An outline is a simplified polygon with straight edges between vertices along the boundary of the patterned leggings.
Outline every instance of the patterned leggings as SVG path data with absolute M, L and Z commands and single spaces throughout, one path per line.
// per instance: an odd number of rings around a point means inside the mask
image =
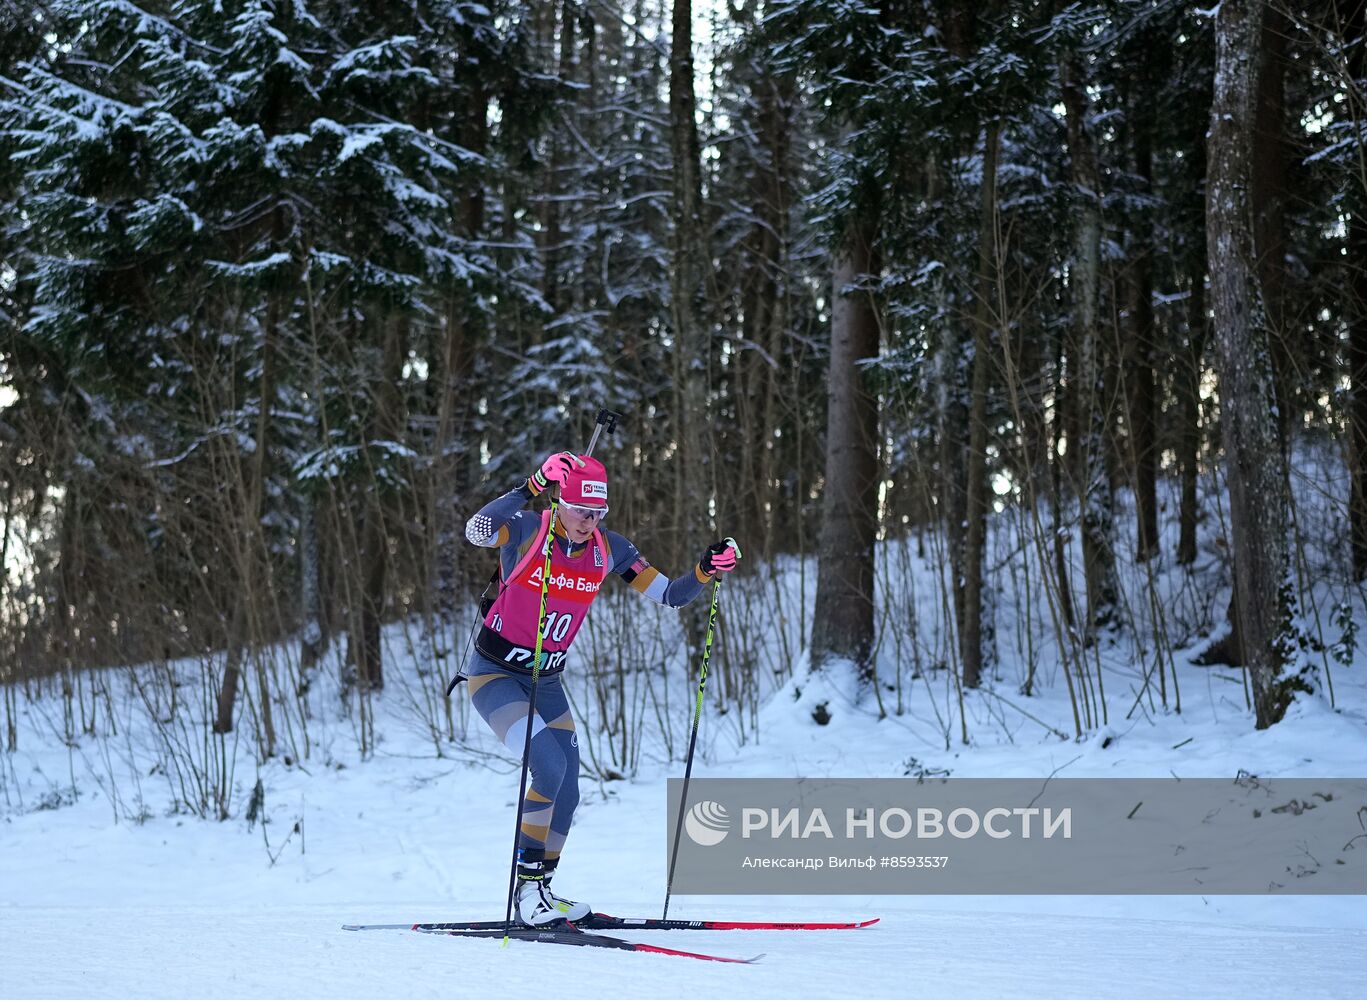
M 529 764 L 531 780 L 526 795 L 519 840 L 520 858 L 525 861 L 554 860 L 560 856 L 578 801 L 579 753 L 574 725 L 560 673 L 538 677 L 536 715 L 533 721 Z M 469 686 L 472 704 L 497 737 L 520 759 L 524 747 L 531 686 L 531 676 L 510 672 L 474 650 L 468 670 Z

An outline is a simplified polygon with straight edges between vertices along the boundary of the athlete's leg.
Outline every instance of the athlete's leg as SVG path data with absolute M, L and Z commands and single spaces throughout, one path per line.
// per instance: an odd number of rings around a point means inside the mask
M 532 778 L 523 805 L 523 817 L 518 837 L 518 882 L 516 905 L 518 920 L 533 926 L 584 918 L 591 910 L 586 903 L 570 901 L 552 893 L 549 886 L 578 800 L 578 749 L 568 705 L 559 674 L 539 678 L 537 688 L 537 712 L 533 719 L 528 766 Z M 513 673 L 476 654 L 469 673 L 472 702 L 495 734 L 519 756 L 525 747 L 531 682 L 528 676 Z
M 562 711 L 565 698 L 556 676 L 539 678 L 537 692 L 538 710 L 532 721 L 532 737 L 529 761 L 530 782 L 525 798 L 518 847 L 525 860 L 540 860 L 544 857 L 556 802 L 569 770 L 569 764 L 558 740 L 548 732 L 541 699 L 548 698 L 550 711 Z M 468 674 L 472 704 L 500 741 L 520 758 L 525 746 L 531 677 L 510 672 L 475 652 Z M 577 780 L 578 761 L 576 753 L 573 772 Z
M 543 680 L 547 688 L 538 691 L 538 713 L 546 722 L 546 728 L 536 736 L 535 740 L 553 744 L 554 749 L 548 748 L 543 752 L 547 758 L 563 763 L 563 771 L 554 796 L 548 833 L 545 839 L 546 859 L 555 860 L 560 856 L 579 801 L 578 781 L 580 765 L 577 735 L 561 676 L 557 674 Z

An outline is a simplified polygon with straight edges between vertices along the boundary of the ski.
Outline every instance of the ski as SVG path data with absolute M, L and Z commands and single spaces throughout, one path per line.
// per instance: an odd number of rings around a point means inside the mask
M 879 918 L 855 922 L 753 921 L 661 919 L 640 917 L 620 917 L 596 912 L 574 923 L 575 929 L 588 931 L 626 929 L 649 930 L 835 930 L 864 928 L 877 923 Z M 429 932 L 500 930 L 504 927 L 504 921 L 465 921 L 449 922 L 398 924 L 344 925 L 345 930 L 374 930 L 399 929 Z
M 751 964 L 757 962 L 763 955 L 747 958 L 736 958 L 662 947 L 586 932 L 570 924 L 550 929 L 517 927 L 507 931 L 506 936 L 511 939 L 531 942 L 632 951 L 735 964 Z M 476 928 L 460 927 L 450 929 L 434 925 L 345 925 L 344 929 L 356 930 L 377 929 L 403 929 L 450 936 L 498 939 L 505 937 L 503 925 L 499 922 L 496 928 Z
M 878 922 L 879 918 L 855 922 L 760 921 L 660 919 L 662 918 L 620 917 L 594 912 L 587 919 L 576 922 L 576 926 L 586 930 L 605 929 L 680 930 L 836 930 L 865 928 Z

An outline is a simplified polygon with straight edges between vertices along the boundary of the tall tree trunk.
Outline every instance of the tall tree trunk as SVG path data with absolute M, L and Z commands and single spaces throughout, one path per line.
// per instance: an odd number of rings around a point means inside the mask
M 1208 332 L 1205 287 L 1205 260 L 1192 261 L 1186 327 L 1186 339 L 1178 359 L 1174 381 L 1178 402 L 1177 459 L 1181 476 L 1179 510 L 1179 540 L 1176 558 L 1179 564 L 1188 565 L 1196 561 L 1197 541 L 1199 457 L 1201 442 L 1200 405 L 1200 384 L 1205 344 Z
M 931 276 L 935 312 L 941 319 L 932 363 L 939 473 L 937 485 L 939 507 L 945 534 L 955 626 L 959 631 L 961 652 L 964 627 L 963 573 L 966 533 L 966 484 L 969 403 L 963 379 L 965 344 L 964 331 L 948 289 L 942 268 Z M 945 196 L 944 166 L 932 155 L 927 162 L 927 201 L 933 204 Z
M 673 561 L 686 573 L 697 550 L 712 540 L 707 507 L 715 492 L 711 463 L 713 444 L 707 425 L 708 325 L 703 280 L 708 258 L 702 206 L 700 142 L 696 126 L 691 0 L 675 0 L 673 7 L 669 91 L 672 167 L 673 227 L 670 309 L 675 342 L 674 355 L 675 432 L 678 449 L 675 459 L 675 498 L 679 528 Z M 691 649 L 701 647 L 705 610 L 699 601 L 683 618 Z
M 1063 520 L 1065 491 L 1063 481 L 1066 459 L 1061 453 L 1061 439 L 1073 440 L 1072 435 L 1066 435 L 1067 415 L 1073 408 L 1072 398 L 1074 394 L 1065 375 L 1065 356 L 1061 337 L 1056 349 L 1055 418 L 1051 423 L 1051 434 L 1049 456 L 1049 480 L 1052 514 L 1051 530 L 1054 567 L 1060 602 L 1060 614 L 1066 628 L 1072 633 L 1077 627 L 1077 617 L 1074 606 L 1066 532 Z
M 441 358 L 441 381 L 434 438 L 435 454 L 430 485 L 436 548 L 434 575 L 434 602 L 440 618 L 451 622 L 457 603 L 457 568 L 460 564 L 461 523 L 467 512 L 461 509 L 466 492 L 459 473 L 462 459 L 478 452 L 478 442 L 461 439 L 470 432 L 468 417 L 472 394 L 465 390 L 473 366 L 474 354 L 467 329 L 468 304 L 454 292 L 448 295 Z
M 1102 232 L 1100 179 L 1092 137 L 1086 126 L 1087 108 L 1079 59 L 1070 53 L 1062 62 L 1062 87 L 1067 116 L 1068 142 L 1078 214 L 1072 270 L 1075 347 L 1077 353 L 1076 404 L 1077 408 L 1082 548 L 1088 601 L 1088 631 L 1116 623 L 1118 595 L 1112 543 L 1113 527 L 1113 495 L 1106 463 L 1106 442 L 1098 315 L 1100 279 L 1100 248 Z
M 436 458 L 431 482 L 436 530 L 436 604 L 442 617 L 450 622 L 456 606 L 456 574 L 463 537 L 465 478 L 461 472 L 471 464 L 470 456 L 478 453 L 477 442 L 469 440 L 471 417 L 475 402 L 467 387 L 475 364 L 476 314 L 463 289 L 454 288 L 448 293 L 435 440 Z M 459 130 L 458 141 L 465 148 L 482 157 L 488 149 L 488 95 L 476 85 L 469 108 Z M 479 184 L 471 184 L 462 197 L 463 237 L 476 242 L 482 237 L 485 214 L 484 188 Z
M 354 618 L 356 631 L 349 636 L 349 651 L 358 684 L 363 688 L 377 690 L 383 689 L 383 673 L 381 631 L 388 560 L 385 526 L 379 498 L 373 493 L 379 484 L 373 484 L 367 490 L 360 531 L 362 562 L 361 569 L 360 615 Z
M 260 651 L 272 631 L 264 619 L 267 596 L 273 592 L 270 554 L 262 524 L 266 478 L 268 474 L 271 418 L 276 390 L 275 386 L 279 307 L 273 296 L 267 306 L 263 333 L 258 416 L 249 491 L 247 538 L 247 586 L 240 598 L 245 604 L 244 617 L 251 626 L 248 640 L 252 646 L 257 678 L 261 725 L 262 758 L 274 755 L 275 737 L 269 678 Z M 273 225 L 278 243 L 284 232 L 282 214 L 277 208 Z
M 542 295 L 553 318 L 563 307 L 560 290 L 562 242 L 567 238 L 562 226 L 563 208 L 561 202 L 561 193 L 564 183 L 562 175 L 565 165 L 560 130 L 552 131 L 548 140 L 550 147 L 542 197 L 541 216 L 543 263 Z M 575 64 L 575 14 L 573 0 L 562 0 L 560 7 L 560 19 L 558 76 L 562 84 L 567 84 L 574 78 Z
M 964 384 L 966 336 L 957 315 L 960 307 L 952 299 L 941 270 L 932 277 L 934 303 L 941 320 L 934 364 L 940 495 L 939 501 L 946 531 L 946 546 L 949 559 L 954 620 L 959 632 L 959 649 L 962 656 L 966 604 L 964 591 L 968 509 L 967 496 L 969 386 Z M 957 59 L 968 59 L 972 53 L 975 28 L 981 10 L 978 5 L 950 4 L 938 7 L 938 28 L 947 49 Z M 934 152 L 927 160 L 927 201 L 932 204 L 944 197 L 946 167 Z M 885 2 L 880 9 L 886 14 L 891 6 Z
M 1357 168 L 1350 186 L 1348 240 L 1349 281 L 1352 292 L 1349 304 L 1348 329 L 1348 351 L 1350 386 L 1349 420 L 1351 475 L 1350 512 L 1353 572 L 1356 580 L 1367 580 L 1367 153 L 1360 139 L 1357 151 Z M 1360 87 L 1367 78 L 1367 42 L 1363 38 L 1367 23 L 1367 5 L 1359 0 L 1345 5 L 1348 9 L 1340 28 L 1342 43 L 1348 54 L 1347 71 Z M 1352 112 L 1360 125 L 1367 118 L 1367 108 L 1358 89 Z
M 966 501 L 966 521 L 963 574 L 964 589 L 961 647 L 964 686 L 971 688 L 979 686 L 991 624 L 984 625 L 984 570 L 989 492 L 987 460 L 987 402 L 992 360 L 992 303 L 995 290 L 996 244 L 996 177 L 999 125 L 991 121 L 985 129 L 982 180 L 978 281 L 975 309 Z
M 861 684 L 873 681 L 874 602 L 874 547 L 877 525 L 878 445 L 878 408 L 875 396 L 866 389 L 859 362 L 876 356 L 879 348 L 879 321 L 869 291 L 854 286 L 864 283 L 874 267 L 873 228 L 865 219 L 851 223 L 834 260 L 825 478 L 817 586 L 812 631 L 812 666 L 816 671 L 837 660 L 851 661 Z
M 773 527 L 774 481 L 776 474 L 774 430 L 782 378 L 783 339 L 786 334 L 784 307 L 788 220 L 791 195 L 788 174 L 794 80 L 791 75 L 773 76 L 756 67 L 753 87 L 759 160 L 748 187 L 750 209 L 756 221 L 746 239 L 747 264 L 742 293 L 743 328 L 746 342 L 740 355 L 741 384 L 735 389 L 738 445 L 741 462 L 738 495 L 742 522 L 748 535 L 768 555 Z
M 218 693 L 215 733 L 232 732 L 243 657 L 249 648 L 263 641 L 264 631 L 261 606 L 256 603 L 268 593 L 265 564 L 270 560 L 261 525 L 269 448 L 270 417 L 275 391 L 276 346 L 278 306 L 273 296 L 267 302 L 263 324 L 257 424 L 251 462 L 246 465 L 242 484 L 241 530 L 237 540 L 238 565 L 237 591 L 228 631 L 223 682 Z M 262 757 L 273 755 L 275 739 L 270 691 L 265 670 L 257 658 L 257 674 L 262 724 Z M 281 225 L 277 208 L 275 228 Z
M 1254 252 L 1266 319 L 1280 430 L 1285 440 L 1297 410 L 1297 382 L 1305 353 L 1298 350 L 1298 335 L 1289 328 L 1286 306 L 1288 273 L 1285 264 L 1287 243 L 1286 218 L 1289 149 L 1285 123 L 1285 90 L 1287 20 L 1275 4 L 1267 5 L 1261 33 L 1252 152 L 1251 177 Z
M 213 732 L 219 734 L 229 733 L 233 731 L 235 706 L 240 680 L 244 645 L 242 638 L 243 627 L 240 619 L 241 611 L 240 606 L 232 614 L 226 637 L 224 676 L 218 692 L 216 703 L 216 715 Z
M 1186 314 L 1186 339 L 1177 360 L 1174 387 L 1178 402 L 1177 458 L 1181 477 L 1179 508 L 1179 540 L 1177 558 L 1178 564 L 1189 565 L 1195 561 L 1197 554 L 1197 525 L 1199 514 L 1198 484 L 1203 433 L 1201 422 L 1201 381 L 1210 328 L 1207 313 L 1206 275 L 1208 257 L 1204 227 L 1198 227 L 1193 233 L 1182 263 L 1189 287 Z M 1207 174 L 1206 140 L 1204 122 L 1198 128 L 1193 123 L 1184 146 L 1192 178 L 1205 178 Z M 1193 182 L 1192 196 L 1205 196 Z
M 1014 478 L 1020 485 L 1022 502 L 1033 506 L 1048 495 L 1048 476 L 1050 463 L 1048 430 L 1046 426 L 1044 406 L 1045 390 L 1049 380 L 1048 347 L 1053 335 L 1041 326 L 1017 329 L 1009 338 L 1013 369 L 1017 380 L 1016 392 L 1021 412 L 1021 426 L 1018 432 L 1019 447 L 1008 452 Z
M 778 286 L 773 276 L 778 239 L 765 216 L 768 199 L 757 192 L 751 209 L 760 221 L 754 226 L 744 245 L 747 258 L 741 291 L 742 329 L 746 344 L 737 360 L 738 382 L 735 386 L 736 424 L 733 442 L 726 452 L 739 458 L 738 494 L 740 522 L 749 537 L 758 538 L 763 534 L 764 510 L 769 494 L 767 474 L 760 471 L 765 462 L 768 393 L 766 389 L 775 379 L 773 356 L 758 348 L 767 341 Z
M 84 530 L 81 517 L 84 492 L 78 483 L 67 483 L 61 510 L 61 520 L 58 532 L 58 559 L 55 575 L 55 592 L 52 611 L 55 619 L 51 641 L 58 662 L 67 678 L 76 665 L 75 637 L 78 628 L 85 624 L 80 620 L 81 610 L 86 606 L 81 537 Z M 37 502 L 31 507 L 35 512 L 42 509 Z
M 1251 202 L 1253 145 L 1261 39 L 1266 6 L 1263 0 L 1224 0 L 1216 16 L 1216 80 L 1208 143 L 1210 167 L 1207 212 L 1208 251 L 1234 555 L 1236 614 L 1250 674 L 1257 728 L 1264 729 L 1281 719 L 1293 693 L 1281 675 L 1294 644 L 1291 632 L 1286 465 L 1277 423 L 1269 331 L 1261 297 L 1254 240 L 1254 207 Z
M 383 321 L 383 336 L 380 368 L 374 384 L 374 415 L 369 430 L 367 446 L 371 453 L 372 482 L 365 485 L 360 534 L 361 583 L 359 633 L 350 636 L 350 654 L 359 684 L 372 690 L 381 690 L 384 685 L 382 657 L 381 630 L 385 605 L 389 562 L 388 543 L 388 524 L 392 519 L 392 491 L 375 471 L 398 460 L 391 454 L 376 455 L 373 439 L 398 443 L 402 430 L 400 382 L 407 346 L 407 319 L 392 317 Z
M 323 608 L 323 593 L 320 576 L 320 559 L 317 517 L 319 498 L 315 490 L 310 490 L 300 501 L 299 555 L 300 567 L 302 623 L 299 692 L 301 696 L 307 694 L 316 675 L 318 666 L 328 646 L 329 636 L 327 617 Z
M 262 527 L 265 487 L 269 464 L 271 417 L 276 390 L 275 376 L 278 330 L 281 314 L 280 297 L 293 295 L 288 290 L 267 291 L 262 331 L 256 438 L 243 492 L 243 523 L 241 537 L 238 589 L 229 632 L 224 681 L 219 692 L 215 732 L 231 732 L 244 645 L 263 645 L 266 631 L 263 612 L 264 599 L 272 590 L 269 550 Z M 262 757 L 274 754 L 275 737 L 268 676 L 261 658 L 255 655 L 262 725 Z M 262 111 L 262 129 L 267 136 L 277 135 L 290 96 L 281 86 L 272 87 Z M 279 199 L 269 216 L 269 238 L 275 248 L 288 250 L 289 223 Z
M 1067 543 L 1068 535 L 1064 520 L 1066 491 L 1064 479 L 1069 458 L 1063 452 L 1064 441 L 1075 441 L 1072 398 L 1075 394 L 1072 367 L 1077 361 L 1069 356 L 1068 342 L 1071 337 L 1066 330 L 1049 330 L 1048 355 L 1041 368 L 1041 399 L 1047 388 L 1053 399 L 1053 419 L 1048 421 L 1045 430 L 1045 484 L 1048 490 L 1050 514 L 1050 533 L 1060 614 L 1064 627 L 1072 635 L 1077 627 Z M 1052 374 L 1052 380 L 1045 381 L 1045 365 Z
M 1128 282 L 1131 335 L 1125 339 L 1122 352 L 1128 406 L 1130 450 L 1133 463 L 1137 519 L 1136 557 L 1141 563 L 1158 554 L 1159 548 L 1157 491 L 1156 392 L 1153 362 L 1155 333 L 1153 303 L 1153 238 L 1148 213 L 1140 211 L 1134 226 L 1130 278 Z M 1145 193 L 1152 195 L 1151 117 L 1142 111 L 1136 116 L 1134 137 L 1136 170 L 1144 185 Z M 1146 90 L 1140 100 L 1147 100 L 1150 94 Z

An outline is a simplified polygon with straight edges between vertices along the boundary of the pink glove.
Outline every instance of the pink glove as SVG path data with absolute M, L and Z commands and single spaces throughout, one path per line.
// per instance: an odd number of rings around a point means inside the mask
M 553 483 L 563 485 L 572 469 L 577 465 L 582 467 L 585 463 L 575 455 L 569 452 L 561 452 L 549 456 L 529 479 L 529 486 L 534 494 L 539 494 Z
M 699 565 L 705 575 L 714 575 L 718 572 L 729 573 L 735 569 L 740 555 L 739 548 L 734 539 L 728 538 L 709 547 L 699 561 Z

